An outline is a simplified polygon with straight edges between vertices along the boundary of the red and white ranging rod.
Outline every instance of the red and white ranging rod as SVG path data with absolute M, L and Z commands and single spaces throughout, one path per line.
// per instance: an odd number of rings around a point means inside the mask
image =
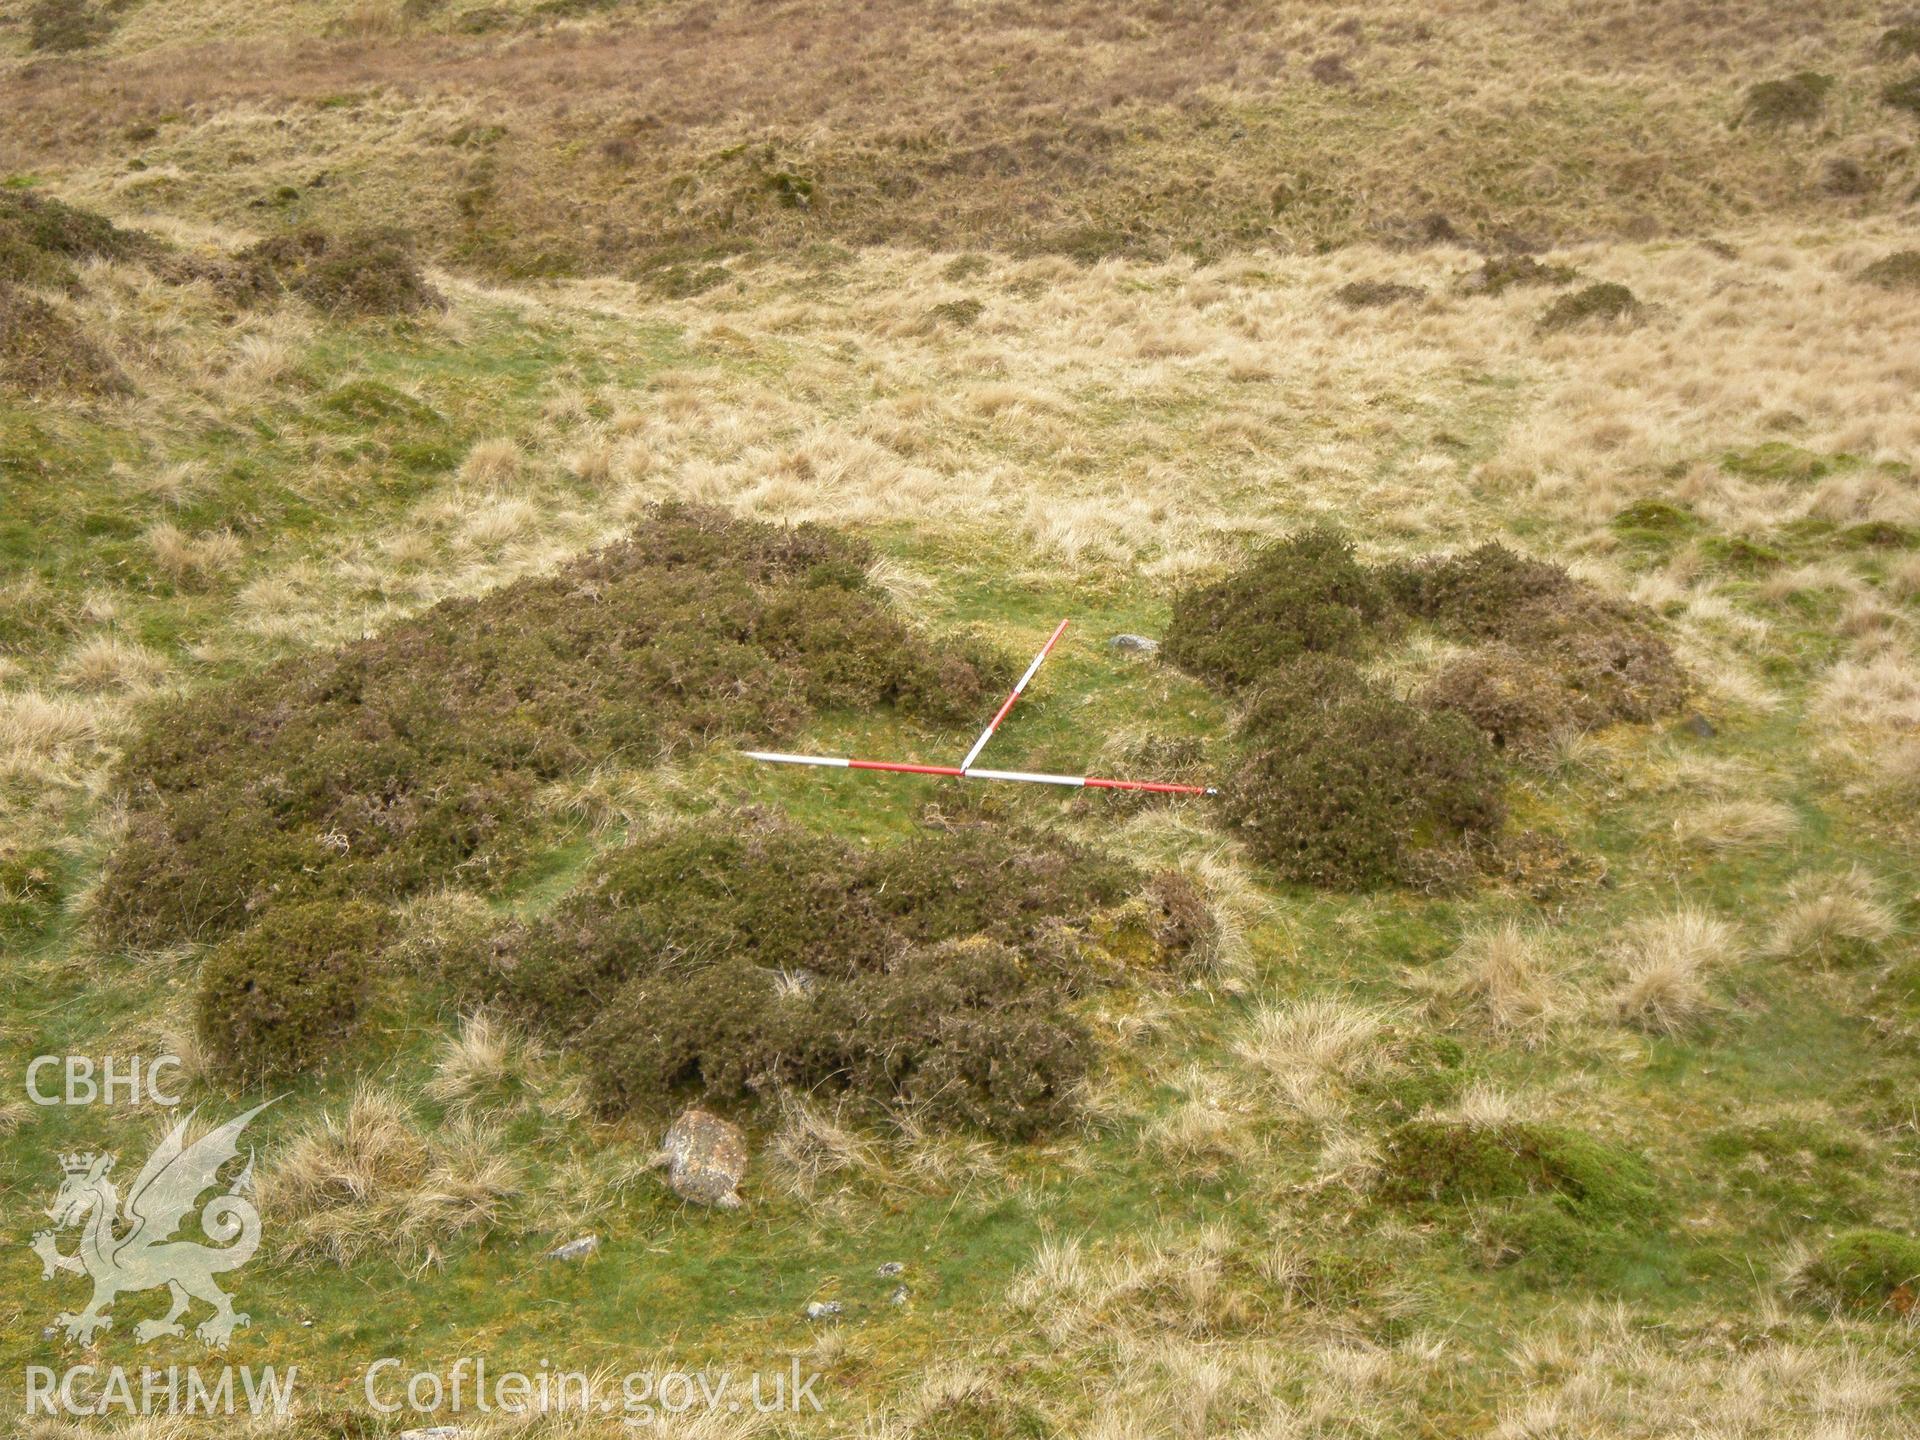
M 1056 785 L 1060 786 L 1173 794 L 1217 795 L 1214 787 L 1165 782 L 984 769 L 973 764 L 1067 628 L 1068 620 L 1062 620 L 958 766 L 949 766 L 769 752 L 741 752 L 748 758 L 765 762 L 970 779 Z

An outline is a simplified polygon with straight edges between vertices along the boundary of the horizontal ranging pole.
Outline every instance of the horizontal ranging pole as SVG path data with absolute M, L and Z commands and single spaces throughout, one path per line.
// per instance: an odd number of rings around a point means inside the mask
M 766 762 L 983 780 L 1044 784 L 1081 788 L 1142 791 L 1167 794 L 1216 795 L 1218 790 L 1211 787 L 1164 782 L 970 768 L 848 758 L 748 751 L 742 753 L 751 759 Z
M 1214 787 L 1163 782 L 986 769 L 973 764 L 1066 630 L 1068 621 L 1063 618 L 960 764 L 949 766 L 769 752 L 741 751 L 749 759 L 765 762 L 955 778 L 1052 785 L 1069 787 L 1212 796 L 1218 793 Z

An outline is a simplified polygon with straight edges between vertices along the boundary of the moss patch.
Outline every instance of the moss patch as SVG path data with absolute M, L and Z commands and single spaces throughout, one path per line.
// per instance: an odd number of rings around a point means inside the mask
M 1802 1287 L 1812 1297 L 1834 1308 L 1861 1313 L 1908 1315 L 1920 1300 L 1920 1240 L 1883 1230 L 1857 1227 L 1840 1233 L 1827 1242 L 1801 1274 Z
M 1448 1205 L 1507 1200 L 1541 1193 L 1553 1197 L 1569 1210 L 1596 1221 L 1642 1221 L 1663 1209 L 1652 1172 L 1641 1157 L 1564 1126 L 1517 1122 L 1474 1126 L 1460 1121 L 1416 1119 L 1396 1128 L 1386 1140 L 1381 1194 L 1394 1202 Z

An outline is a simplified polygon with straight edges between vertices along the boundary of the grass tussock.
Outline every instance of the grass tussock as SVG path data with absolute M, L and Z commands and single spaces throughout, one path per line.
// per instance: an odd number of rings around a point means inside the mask
M 1710 984 L 1712 977 L 1738 959 L 1744 949 L 1736 927 L 1697 908 L 1687 907 L 1640 921 L 1630 928 L 1618 949 L 1619 979 L 1610 997 L 1614 1013 L 1622 1022 L 1652 1033 L 1676 1035 L 1698 1025 L 1714 1007 Z
M 507 1219 L 512 1205 L 528 1191 L 521 1160 L 496 1131 L 480 1123 L 460 1122 L 432 1130 L 422 1129 L 400 1097 L 388 1090 L 361 1088 L 339 1113 L 329 1114 L 297 1133 L 260 1173 L 257 1182 L 263 1223 L 284 1257 L 347 1267 L 376 1254 L 415 1270 L 442 1264 L 454 1248 L 484 1239 Z
M 1789 886 L 1786 906 L 1776 918 L 1765 945 L 1769 954 L 1825 966 L 1861 961 L 1870 958 L 1900 930 L 1897 913 L 1882 897 L 1875 877 L 1858 865 L 1836 875 L 1800 877 Z
M 1415 987 L 1427 993 L 1440 1014 L 1457 1016 L 1477 1022 L 1495 1034 L 1535 1046 L 1543 1042 L 1552 1025 L 1568 1012 L 1570 998 L 1561 963 L 1549 932 L 1511 920 L 1467 934 L 1439 972 L 1414 976 Z

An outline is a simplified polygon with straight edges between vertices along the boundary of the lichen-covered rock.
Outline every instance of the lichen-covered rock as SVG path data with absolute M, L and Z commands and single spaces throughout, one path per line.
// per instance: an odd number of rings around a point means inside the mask
M 740 1208 L 742 1202 L 736 1191 L 749 1159 L 745 1138 L 740 1128 L 698 1107 L 686 1110 L 669 1129 L 662 1143 L 661 1160 L 667 1168 L 669 1185 L 683 1200 L 726 1209 Z

